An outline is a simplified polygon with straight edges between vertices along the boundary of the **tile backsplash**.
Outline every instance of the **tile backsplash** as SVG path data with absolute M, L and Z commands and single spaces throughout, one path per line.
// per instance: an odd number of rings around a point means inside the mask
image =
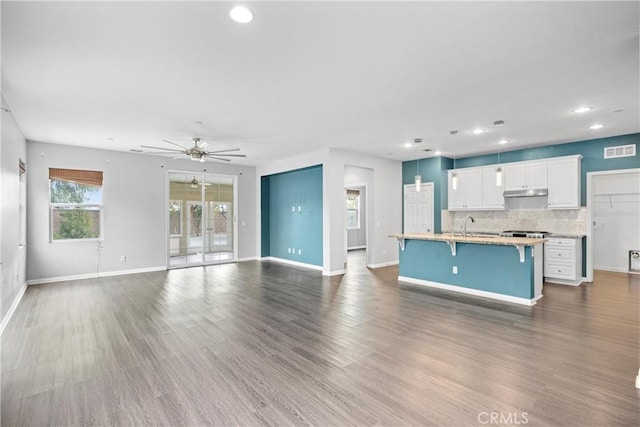
M 457 231 L 464 222 L 466 215 L 474 216 L 475 223 L 468 222 L 467 230 L 477 232 L 498 232 L 506 230 L 522 230 L 545 231 L 561 234 L 586 235 L 586 206 L 579 209 L 565 210 L 515 210 L 493 211 L 471 211 L 467 212 L 442 210 L 441 221 L 442 232 Z

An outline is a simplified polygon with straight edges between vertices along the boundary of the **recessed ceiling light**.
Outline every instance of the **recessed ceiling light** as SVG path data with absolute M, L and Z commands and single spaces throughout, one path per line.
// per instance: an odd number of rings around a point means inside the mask
M 236 6 L 229 12 L 231 19 L 238 23 L 250 23 L 253 19 L 253 13 L 247 7 L 243 6 Z
M 502 139 L 498 141 L 498 144 L 503 145 L 508 143 L 509 141 L 506 139 Z
M 404 148 L 408 148 L 412 147 L 412 143 L 411 142 L 407 142 L 403 144 L 403 146 Z
M 602 124 L 595 124 L 591 126 L 588 128 L 592 130 L 597 130 L 602 128 L 605 126 Z
M 436 150 L 434 153 L 434 155 L 438 156 L 442 155 L 442 152 L 440 150 Z
M 481 134 L 485 132 L 485 130 L 480 128 L 477 128 L 472 131 L 473 134 L 477 135 Z
M 574 109 L 573 112 L 576 113 L 581 114 L 592 110 L 593 108 L 594 107 L 585 106 L 581 106 L 581 107 Z

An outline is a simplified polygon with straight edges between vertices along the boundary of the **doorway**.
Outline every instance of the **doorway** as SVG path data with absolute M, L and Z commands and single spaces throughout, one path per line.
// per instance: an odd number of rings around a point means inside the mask
M 593 281 L 593 269 L 618 272 L 629 272 L 636 259 L 631 258 L 632 252 L 640 250 L 640 169 L 619 170 L 587 173 L 587 268 L 586 275 L 587 281 Z
M 432 182 L 421 184 L 418 191 L 415 184 L 404 184 L 404 203 L 403 207 L 404 217 L 404 233 L 433 233 L 434 227 L 434 187 Z
M 168 175 L 168 268 L 178 268 L 236 261 L 237 257 L 237 225 L 235 209 L 237 205 L 237 192 L 236 177 L 232 176 L 203 173 L 181 172 L 170 171 Z

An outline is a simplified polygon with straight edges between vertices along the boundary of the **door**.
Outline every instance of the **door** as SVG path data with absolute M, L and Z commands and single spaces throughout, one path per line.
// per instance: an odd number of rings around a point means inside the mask
M 416 184 L 410 184 L 404 185 L 404 233 L 433 233 L 434 227 L 433 223 L 434 219 L 433 204 L 433 183 L 425 183 L 421 185 L 420 191 L 416 191 Z
M 169 172 L 168 230 L 168 266 L 172 268 L 233 261 L 237 258 L 236 242 L 237 225 L 235 209 L 237 197 L 236 178 L 232 176 L 183 172 Z

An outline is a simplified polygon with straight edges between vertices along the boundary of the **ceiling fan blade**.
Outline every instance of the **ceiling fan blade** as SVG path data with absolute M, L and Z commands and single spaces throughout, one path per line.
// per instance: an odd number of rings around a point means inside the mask
M 167 140 L 163 140 L 163 141 L 179 147 L 185 150 L 189 150 L 187 148 L 182 146 L 182 145 L 177 144 Z
M 224 157 L 246 157 L 246 155 L 242 154 L 220 154 L 208 152 L 207 155 L 212 155 Z
M 196 143 L 196 147 L 200 149 L 203 149 L 207 147 L 208 146 L 208 142 L 203 140 L 198 140 Z
M 151 146 L 141 145 L 141 147 L 148 148 L 164 150 L 168 151 L 179 152 L 183 152 L 183 150 L 179 150 L 166 148 L 160 147 Z
M 237 151 L 241 150 L 238 148 L 234 148 L 236 149 L 229 149 L 213 151 L 210 151 L 207 153 L 212 154 L 222 153 L 226 152 Z
M 208 156 L 204 156 L 207 158 L 219 160 L 223 161 L 230 162 L 230 159 L 223 158 L 212 156 L 206 155 Z
M 178 153 L 172 152 L 158 152 L 144 151 L 143 154 L 163 155 L 174 155 Z

